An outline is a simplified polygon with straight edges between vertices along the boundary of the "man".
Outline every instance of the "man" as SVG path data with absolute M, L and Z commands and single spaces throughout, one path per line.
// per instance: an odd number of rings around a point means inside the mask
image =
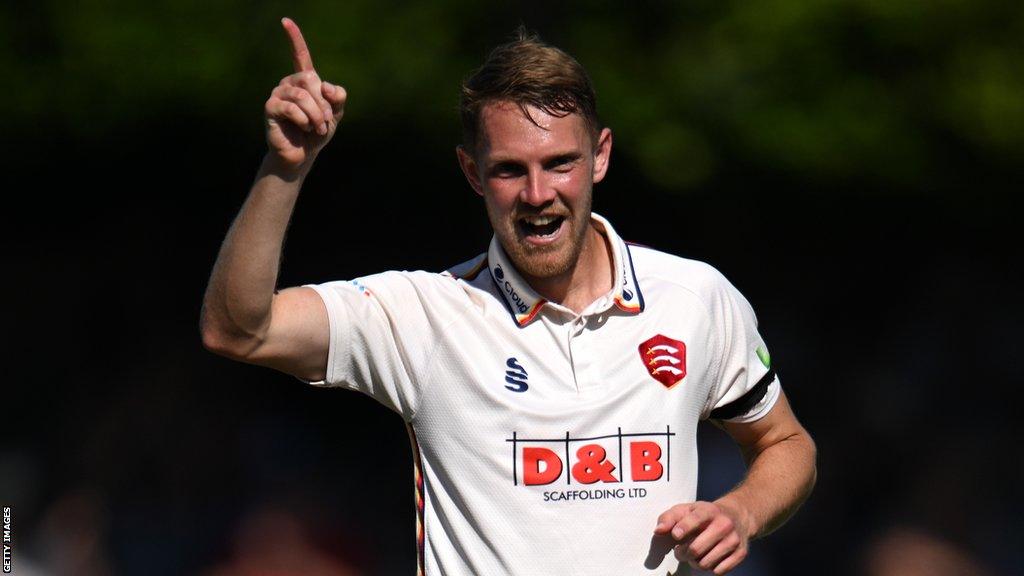
M 415 447 L 421 574 L 663 574 L 676 571 L 679 561 L 724 575 L 744 559 L 750 539 L 769 533 L 793 513 L 813 486 L 815 447 L 788 407 L 747 301 L 711 266 L 623 243 L 607 220 L 591 213 L 592 188 L 607 172 L 613 135 L 598 122 L 593 91 L 584 69 L 567 54 L 526 35 L 496 49 L 463 87 L 461 110 L 465 140 L 456 153 L 469 184 L 482 197 L 495 235 L 487 252 L 445 273 L 389 272 L 351 281 L 274 291 L 284 233 L 304 177 L 342 118 L 347 93 L 318 77 L 298 27 L 287 18 L 282 22 L 292 41 L 296 72 L 283 80 L 265 104 L 268 152 L 249 196 L 222 246 L 203 305 L 202 334 L 206 347 L 231 358 L 275 368 L 315 383 L 363 391 L 402 415 Z M 712 418 L 736 440 L 750 466 L 745 481 L 715 502 L 694 502 L 697 472 L 696 427 L 700 418 Z

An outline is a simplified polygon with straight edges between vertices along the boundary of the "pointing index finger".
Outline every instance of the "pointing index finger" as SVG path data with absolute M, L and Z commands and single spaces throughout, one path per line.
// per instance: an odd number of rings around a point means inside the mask
M 288 35 L 292 45 L 292 53 L 295 72 L 313 71 L 314 67 L 309 50 L 301 32 L 297 24 L 289 18 L 285 17 L 281 21 L 284 28 Z

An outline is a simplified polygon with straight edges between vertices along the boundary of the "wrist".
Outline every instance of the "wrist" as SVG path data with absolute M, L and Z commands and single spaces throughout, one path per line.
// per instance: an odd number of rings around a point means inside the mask
M 313 161 L 312 157 L 300 164 L 292 164 L 285 161 L 275 154 L 268 152 L 264 157 L 259 170 L 259 176 L 272 176 L 280 179 L 286 182 L 296 182 L 301 183 L 309 172 L 312 166 Z
M 760 524 L 750 507 L 746 505 L 742 498 L 736 494 L 731 492 L 714 501 L 715 504 L 726 510 L 750 541 L 754 539 L 760 534 L 761 530 Z

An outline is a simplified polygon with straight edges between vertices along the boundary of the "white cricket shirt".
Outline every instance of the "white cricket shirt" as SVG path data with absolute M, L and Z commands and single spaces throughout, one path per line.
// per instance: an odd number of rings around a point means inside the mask
M 593 214 L 593 223 L 605 236 L 614 258 L 615 288 L 580 314 L 539 297 L 519 276 L 495 238 L 486 253 L 445 273 L 393 272 L 314 286 L 327 306 L 331 331 L 327 375 L 320 385 L 341 386 L 366 393 L 400 414 L 409 425 L 416 465 L 421 575 L 602 575 L 665 574 L 678 568 L 668 538 L 652 538 L 657 517 L 669 507 L 695 499 L 697 479 L 696 429 L 702 417 L 752 422 L 769 412 L 780 392 L 750 304 L 711 266 L 623 242 L 605 219 Z

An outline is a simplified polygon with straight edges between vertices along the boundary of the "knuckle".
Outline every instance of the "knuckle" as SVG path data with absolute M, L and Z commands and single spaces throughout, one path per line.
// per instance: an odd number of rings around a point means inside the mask
M 305 124 L 308 123 L 308 119 L 299 106 L 294 103 L 288 103 L 288 111 L 290 116 L 301 124 Z

